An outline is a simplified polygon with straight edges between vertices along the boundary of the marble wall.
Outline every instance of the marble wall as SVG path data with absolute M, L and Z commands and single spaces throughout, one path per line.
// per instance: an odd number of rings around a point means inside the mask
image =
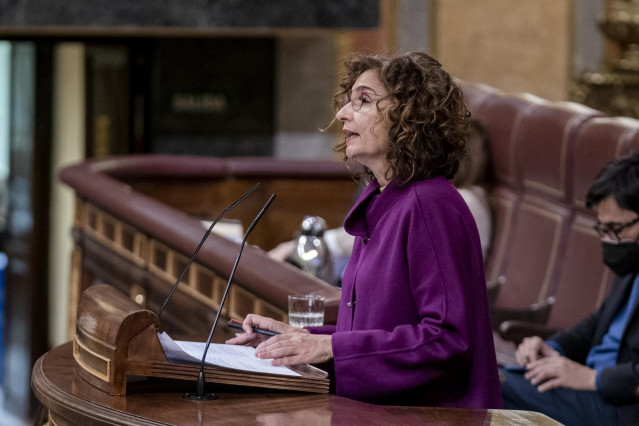
M 473 0 L 446 0 L 436 2 L 434 32 L 432 49 L 445 68 L 458 77 L 466 80 L 488 84 L 507 91 L 525 91 L 552 100 L 565 99 L 571 74 L 572 34 L 572 0 L 484 0 L 480 2 Z
M 335 64 L 335 54 L 334 37 L 330 35 L 311 35 L 304 37 L 295 37 L 283 36 L 278 38 L 276 46 L 275 119 L 274 156 L 281 158 L 305 158 L 328 159 L 333 158 L 334 134 L 330 131 L 323 132 L 319 130 L 325 128 L 330 122 L 333 116 L 331 101 L 334 90 Z
M 0 2 L 0 26 L 16 27 L 23 26 L 102 26 L 113 27 L 130 26 L 191 27 L 204 29 L 214 27 L 262 27 L 337 28 L 341 27 L 356 28 L 377 27 L 379 19 L 379 0 L 268 0 L 184 0 L 180 1 L 168 0 L 141 0 L 131 1 L 85 0 L 81 1 L 67 0 L 15 0 Z

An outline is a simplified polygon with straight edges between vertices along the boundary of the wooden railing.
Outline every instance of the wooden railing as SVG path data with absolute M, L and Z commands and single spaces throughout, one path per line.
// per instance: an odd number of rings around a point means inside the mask
M 272 192 L 277 194 L 276 201 L 255 230 L 255 236 L 245 248 L 222 312 L 223 316 L 241 319 L 250 312 L 287 321 L 287 295 L 294 293 L 316 293 L 326 296 L 326 323 L 335 323 L 340 290 L 290 265 L 273 261 L 263 251 L 291 237 L 305 214 L 322 215 L 332 227 L 340 225 L 358 189 L 344 165 L 327 161 L 287 161 L 271 159 L 223 159 L 148 155 L 119 157 L 100 161 L 88 161 L 68 167 L 61 172 L 61 179 L 76 191 L 76 203 L 73 233 L 75 245 L 73 254 L 70 291 L 69 332 L 73 335 L 77 302 L 82 291 L 92 284 L 107 282 L 156 313 L 183 270 L 206 230 L 201 219 L 211 219 L 258 181 L 262 183 L 261 188 L 229 215 L 246 226 Z M 239 243 L 212 233 L 161 316 L 162 328 L 181 334 L 206 335 L 216 312 L 239 248 Z

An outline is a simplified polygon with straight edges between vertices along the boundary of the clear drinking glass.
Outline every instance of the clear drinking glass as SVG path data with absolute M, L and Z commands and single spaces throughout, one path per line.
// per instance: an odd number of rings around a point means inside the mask
M 288 311 L 289 315 L 289 324 L 297 327 L 322 326 L 324 322 L 325 299 L 323 296 L 313 295 L 288 295 L 288 301 L 289 307 Z

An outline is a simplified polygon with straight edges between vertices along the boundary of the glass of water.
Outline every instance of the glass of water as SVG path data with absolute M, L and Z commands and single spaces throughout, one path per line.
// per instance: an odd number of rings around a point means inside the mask
M 296 295 L 288 295 L 288 310 L 289 324 L 297 327 L 320 326 L 324 324 L 325 297 L 316 295 L 304 295 L 300 296 Z

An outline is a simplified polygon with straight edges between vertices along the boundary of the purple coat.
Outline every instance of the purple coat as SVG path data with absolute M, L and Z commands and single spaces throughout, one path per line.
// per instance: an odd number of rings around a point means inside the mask
M 347 216 L 344 224 L 346 231 L 356 237 L 352 255 L 344 275 L 337 324 L 309 329 L 313 333 L 332 334 L 332 344 L 336 394 L 355 399 L 386 404 L 478 408 L 501 408 L 500 388 L 488 308 L 482 253 L 476 225 L 468 207 L 452 184 L 444 178 L 436 178 L 401 187 L 391 182 L 380 195 L 376 180 L 368 185 Z

